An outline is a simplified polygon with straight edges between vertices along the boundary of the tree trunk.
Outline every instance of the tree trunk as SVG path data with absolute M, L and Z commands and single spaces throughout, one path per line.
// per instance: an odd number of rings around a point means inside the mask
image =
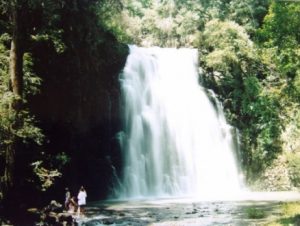
M 17 135 L 16 137 L 15 132 L 19 129 L 21 125 L 20 114 L 22 107 L 23 83 L 23 57 L 24 53 L 23 46 L 23 32 L 21 20 L 21 12 L 22 8 L 18 5 L 18 1 L 14 7 L 13 7 L 11 15 L 12 29 L 12 39 L 11 43 L 10 56 L 9 69 L 11 90 L 15 97 L 11 105 L 11 112 L 15 115 L 15 119 L 11 126 L 11 142 L 8 146 L 6 150 L 5 157 L 5 161 L 4 182 L 7 189 L 11 188 L 14 184 L 14 172 L 16 155 L 16 151 L 18 140 Z

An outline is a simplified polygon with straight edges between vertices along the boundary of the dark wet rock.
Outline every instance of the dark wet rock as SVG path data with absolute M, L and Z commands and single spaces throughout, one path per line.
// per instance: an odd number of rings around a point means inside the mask
M 67 213 L 62 213 L 58 214 L 58 216 L 59 222 L 63 222 L 61 223 L 68 225 L 72 225 L 74 223 L 74 219 L 73 216 Z
M 192 212 L 186 212 L 185 214 L 189 215 L 192 214 L 196 214 L 198 212 L 195 208 Z
M 48 204 L 45 208 L 44 206 L 43 212 L 48 213 L 46 212 L 50 212 L 61 213 L 63 211 L 63 207 L 62 204 L 61 204 L 54 200 L 52 200 L 49 205 Z
M 48 216 L 47 214 L 43 220 L 43 222 L 47 225 L 59 225 L 58 219 L 57 219 L 56 215 L 48 214 Z
M 107 218 L 102 220 L 102 224 L 106 225 L 110 225 L 115 223 L 115 219 L 113 218 Z
M 52 200 L 48 205 L 40 209 L 35 208 L 31 208 L 27 209 L 27 215 L 29 215 L 26 219 L 34 224 L 45 225 L 57 226 L 56 225 L 60 226 L 65 225 L 76 225 L 76 223 L 74 219 L 72 214 L 64 212 L 63 211 L 63 205 L 54 200 Z
M 121 212 L 120 211 L 119 216 L 125 216 L 125 213 Z

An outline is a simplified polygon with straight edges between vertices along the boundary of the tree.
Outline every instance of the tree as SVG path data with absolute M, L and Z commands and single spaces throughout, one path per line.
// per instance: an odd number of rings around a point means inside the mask
M 0 131 L 1 135 L 0 148 L 5 150 L 4 157 L 4 168 L 0 170 L 2 175 L 1 186 L 4 197 L 9 201 L 9 195 L 15 186 L 16 178 L 16 174 L 17 156 L 19 156 L 22 143 L 31 140 L 38 144 L 42 144 L 43 136 L 40 129 L 35 126 L 35 121 L 25 106 L 29 95 L 34 95 L 38 89 L 41 81 L 36 75 L 32 73 L 32 58 L 28 52 L 28 47 L 30 35 L 30 24 L 29 17 L 30 7 L 37 3 L 36 1 L 22 0 L 14 0 L 12 1 L 0 1 L 0 7 L 4 20 L 1 24 L 5 24 L 7 29 L 3 30 L 1 36 L 1 54 L 3 58 L 1 58 L 1 79 L 4 83 L 0 90 L 0 95 L 4 97 L 1 101 L 1 114 Z M 9 46 L 9 55 L 6 50 L 6 45 Z
M 277 154 L 281 152 L 281 143 L 280 136 L 282 123 L 279 116 L 280 108 L 278 97 L 271 92 L 264 84 L 272 74 L 270 73 L 269 65 L 263 62 L 259 52 L 244 28 L 233 21 L 222 21 L 215 19 L 207 23 L 203 32 L 199 37 L 200 63 L 204 71 L 203 76 L 204 84 L 215 91 L 223 102 L 227 113 L 227 117 L 231 123 L 235 125 L 241 132 L 242 150 L 242 156 L 243 164 L 247 171 L 249 177 L 256 175 L 276 158 Z
M 24 46 L 26 33 L 26 29 L 24 21 L 27 5 L 28 7 L 28 2 L 23 0 L 15 0 L 7 3 L 1 1 L 1 8 L 7 12 L 10 23 L 11 31 L 11 40 L 9 62 L 10 85 L 13 96 L 13 99 L 11 103 L 11 109 L 14 113 L 15 118 L 13 122 L 10 127 L 12 131 L 16 131 L 21 128 L 21 124 L 20 113 L 22 109 L 23 87 L 23 64 Z M 4 184 L 7 190 L 13 186 L 14 182 L 14 171 L 16 150 L 18 142 L 18 138 L 14 132 L 12 132 L 10 145 L 8 145 L 6 150 L 5 157 Z
M 245 28 L 248 33 L 253 37 L 256 31 L 256 30 L 262 26 L 263 20 L 268 11 L 269 1 L 267 0 L 249 0 L 241 1 L 237 0 L 233 0 L 228 3 L 228 14 L 227 18 L 233 21 L 234 21 Z
M 300 55 L 300 4 L 295 1 L 271 1 L 271 2 L 268 12 L 263 21 L 262 27 L 257 32 L 256 37 L 263 56 L 263 61 L 268 61 L 272 67 L 270 71 L 276 71 L 269 78 L 269 87 L 274 90 L 276 94 L 280 99 L 281 110 L 280 117 L 284 124 L 284 127 L 281 134 L 282 142 L 283 140 L 282 146 L 285 156 L 289 160 L 286 162 L 290 165 L 291 179 L 295 186 L 299 186 L 297 179 L 296 169 L 293 165 L 298 161 L 300 143 L 298 138 L 300 135 L 300 116 L 299 112 L 300 102 L 300 65 L 299 61 Z
M 300 53 L 300 23 L 299 19 L 300 15 L 300 4 L 292 1 L 288 2 L 280 1 L 282 2 L 272 1 L 269 11 L 267 15 L 264 20 L 264 23 L 262 27 L 258 32 L 258 37 L 260 41 L 261 47 L 269 49 L 273 49 L 273 57 L 280 72 L 281 78 L 287 79 L 289 85 L 287 90 L 286 90 L 291 97 L 296 98 L 299 102 L 300 98 L 300 89 L 299 85 L 300 77 L 300 65 L 299 61 Z
M 187 0 L 183 2 L 179 1 L 162 1 L 160 2 L 151 0 L 143 1 L 125 0 L 123 3 L 123 9 L 118 13 L 112 15 L 105 12 L 103 18 L 106 18 L 106 26 L 113 31 L 118 31 L 116 34 L 120 41 L 124 41 L 128 43 L 134 43 L 138 45 L 147 46 L 178 47 L 181 46 L 192 46 L 195 39 L 199 23 L 201 19 L 199 15 L 203 12 L 203 7 L 194 1 Z

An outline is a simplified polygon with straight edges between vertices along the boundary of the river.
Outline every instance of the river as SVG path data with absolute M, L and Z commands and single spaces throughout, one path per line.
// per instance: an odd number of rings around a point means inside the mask
M 233 200 L 222 201 L 214 200 L 209 201 L 184 198 L 180 199 L 168 199 L 124 201 L 106 201 L 90 203 L 87 209 L 87 216 L 79 219 L 80 225 L 95 226 L 109 225 L 118 226 L 132 225 L 135 226 L 213 226 L 220 225 L 241 226 L 262 225 L 266 222 L 278 218 L 281 213 L 280 207 L 283 203 L 300 200 L 300 194 L 297 192 L 246 192 L 244 196 Z M 258 219 L 250 219 L 248 213 L 249 209 L 254 209 L 258 213 L 264 213 L 264 216 Z

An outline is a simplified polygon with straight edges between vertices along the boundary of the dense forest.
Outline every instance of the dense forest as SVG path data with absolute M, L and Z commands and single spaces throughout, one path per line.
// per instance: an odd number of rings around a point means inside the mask
M 128 52 L 128 44 L 135 44 L 140 46 L 181 47 L 197 48 L 199 53 L 199 82 L 209 90 L 213 90 L 223 105 L 227 119 L 237 130 L 240 146 L 238 155 L 248 186 L 255 190 L 292 190 L 300 187 L 300 60 L 300 1 L 252 0 L 182 0 L 34 0 L 0 0 L 0 179 L 0 214 L 7 215 L 16 209 L 24 210 L 29 207 L 41 205 L 52 199 L 63 200 L 65 186 L 74 190 L 83 184 L 88 188 L 90 200 L 104 199 L 108 195 L 115 176 L 121 168 L 121 157 L 117 134 L 121 127 L 119 74 L 125 63 Z

